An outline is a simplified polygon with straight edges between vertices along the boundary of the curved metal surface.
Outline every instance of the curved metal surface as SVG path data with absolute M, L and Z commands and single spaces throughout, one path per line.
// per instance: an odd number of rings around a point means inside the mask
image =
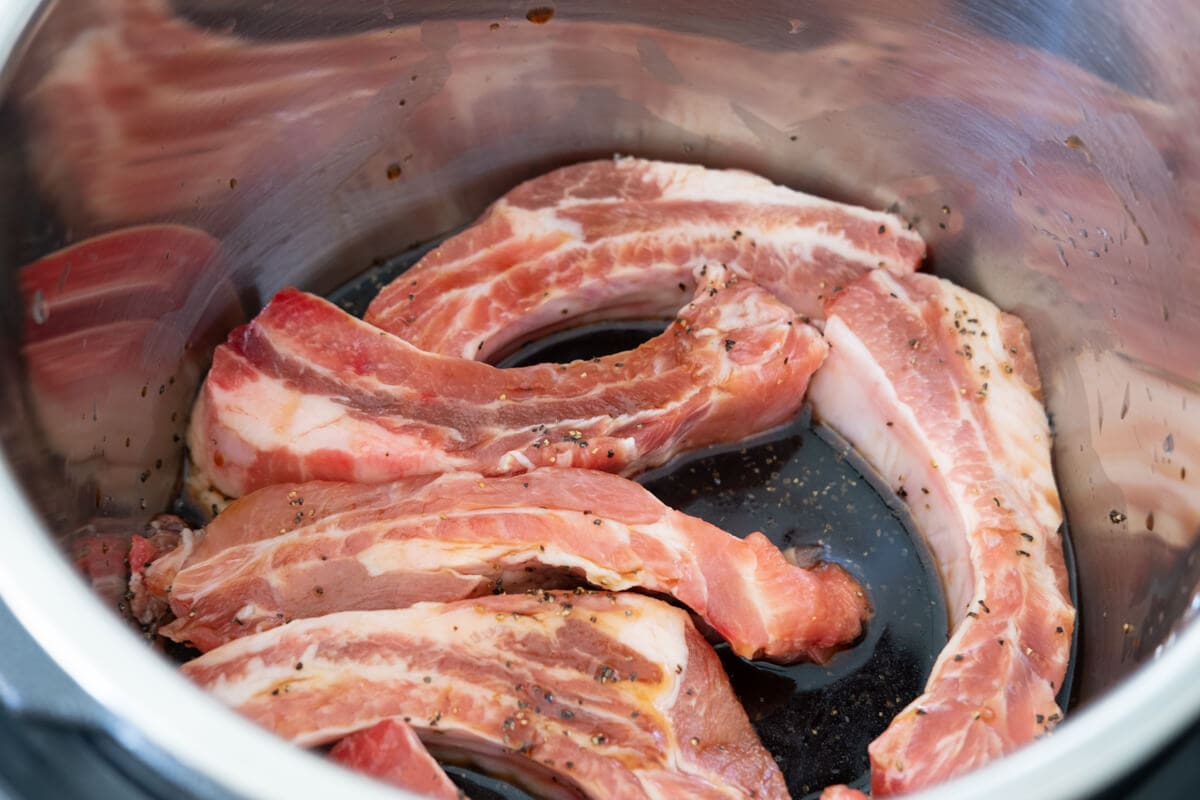
M 1200 633 L 1193 624 L 1200 481 L 1200 274 L 1189 262 L 1200 238 L 1200 65 L 1191 45 L 1200 23 L 1188 0 L 1013 3 L 935 0 L 720 4 L 560 3 L 544 25 L 527 21 L 525 3 L 460 2 L 423 10 L 401 3 L 209 0 L 100 0 L 47 3 L 5 66 L 0 155 L 0 377 L 0 508 L 10 532 L 0 570 L 0 594 L 55 658 L 99 700 L 160 746 L 240 792 L 265 797 L 335 791 L 347 777 L 250 729 L 185 686 L 74 579 L 46 531 L 69 545 L 107 525 L 133 528 L 164 507 L 175 488 L 183 418 L 213 340 L 284 284 L 326 291 L 379 259 L 466 222 L 513 183 L 557 164 L 620 152 L 752 169 L 807 191 L 901 211 L 931 243 L 931 268 L 1026 318 L 1034 335 L 1056 433 L 1055 458 L 1078 561 L 1082 622 L 1077 689 L 1081 709 L 1053 736 L 928 797 L 1076 797 L 1126 769 L 1200 712 L 1200 690 L 1189 677 L 1200 662 Z M 134 235 L 149 223 L 176 226 L 129 249 L 128 269 L 37 259 L 98 234 Z M 257 777 L 229 768 L 252 746 L 273 765 Z M 15 43 L 35 3 L 7 17 L 0 45 Z

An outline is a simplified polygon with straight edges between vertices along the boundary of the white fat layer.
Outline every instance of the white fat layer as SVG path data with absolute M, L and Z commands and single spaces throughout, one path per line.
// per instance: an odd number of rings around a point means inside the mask
M 247 465 L 254 461 L 254 450 L 269 451 L 284 445 L 298 457 L 325 450 L 353 453 L 356 459 L 356 477 L 365 482 L 376 482 L 396 475 L 386 467 L 390 458 L 397 464 L 414 462 L 403 472 L 415 474 L 422 472 L 450 472 L 469 465 L 466 459 L 452 458 L 441 449 L 431 447 L 418 437 L 401 433 L 391 433 L 368 421 L 354 419 L 334 397 L 296 392 L 281 380 L 260 374 L 241 383 L 232 393 L 212 384 L 210 403 L 219 422 L 216 447 L 227 463 Z
M 515 539 L 491 544 L 471 535 L 455 540 L 434 538 L 433 529 L 439 522 L 447 519 L 462 520 L 477 516 L 493 519 L 508 516 L 520 519 L 536 514 L 553 515 L 561 513 L 551 509 L 526 506 L 486 506 L 478 508 L 423 514 L 401 512 L 370 524 L 355 523 L 352 533 L 356 536 L 370 535 L 379 540 L 355 556 L 371 576 L 377 576 L 397 569 L 452 570 L 468 567 L 479 569 L 506 559 L 529 557 L 549 565 L 586 572 L 592 582 L 605 588 L 626 588 L 641 584 L 621 578 L 619 573 L 563 549 L 553 542 L 522 542 Z M 319 539 L 341 540 L 347 535 L 343 528 L 343 514 L 337 513 L 296 529 L 223 550 L 219 555 L 226 565 L 235 565 L 235 572 L 261 572 L 264 560 L 281 545 L 302 538 L 315 544 Z M 665 521 L 637 528 L 683 552 L 688 548 L 687 538 Z M 622 523 L 610 520 L 604 534 L 614 547 L 629 547 L 628 528 Z M 402 539 L 383 540 L 388 531 L 398 527 L 422 529 L 430 533 Z M 228 572 L 216 578 L 222 582 L 232 576 Z M 207 561 L 189 566 L 203 566 Z M 190 542 L 186 554 L 190 555 Z
M 970 337 L 975 355 L 973 367 L 987 366 L 987 375 L 980 378 L 988 382 L 987 415 L 992 422 L 992 428 L 998 435 L 992 440 L 1000 445 L 1002 454 L 992 460 L 992 465 L 1004 482 L 1014 487 L 1034 516 L 1030 526 L 1049 532 L 1055 531 L 1061 523 L 1061 513 L 1052 469 L 1049 426 L 1043 404 L 1027 389 L 1015 370 L 1011 373 L 1005 371 L 1004 364 L 1011 364 L 1016 357 L 1032 358 L 1032 353 L 1012 354 L 1006 350 L 999 328 L 1000 311 L 989 301 L 943 280 L 943 286 L 964 311 L 965 317 L 979 320 L 979 328 L 989 335 Z
M 235 613 L 234 617 L 240 619 L 259 619 L 268 616 L 268 612 L 256 603 L 251 602 L 244 605 Z M 273 608 L 270 613 L 274 613 Z
M 462 540 L 444 540 L 425 538 L 379 541 L 358 554 L 357 559 L 371 575 L 385 574 L 398 568 L 435 571 L 461 571 L 465 574 L 486 574 L 530 561 L 582 575 L 590 583 L 601 588 L 618 591 L 641 586 L 659 588 L 654 576 L 641 569 L 632 575 L 619 572 L 569 549 L 552 540 L 537 542 L 512 540 L 491 544 L 469 537 Z M 687 537 L 668 522 L 661 521 L 650 525 L 637 525 L 639 533 L 662 543 L 676 552 L 686 554 L 691 546 Z M 523 507 L 509 508 L 488 507 L 474 511 L 455 511 L 452 516 L 457 519 L 481 516 L 492 518 L 510 516 L 520 519 L 532 514 L 556 515 L 555 511 Z M 604 535 L 614 549 L 630 547 L 629 528 L 622 523 L 606 519 Z M 426 524 L 432 527 L 439 520 L 432 516 L 407 516 L 400 521 L 407 526 Z M 380 523 L 379 528 L 390 527 L 391 523 Z
M 357 555 L 357 559 L 373 577 L 400 569 L 436 572 L 462 572 L 466 574 L 484 574 L 530 561 L 565 570 L 573 570 L 584 575 L 589 582 L 604 588 L 622 590 L 638 584 L 634 581 L 589 559 L 578 556 L 550 542 L 542 544 L 517 542 L 492 544 L 424 539 L 403 539 L 378 542 Z
M 605 631 L 620 643 L 649 657 L 663 667 L 664 685 L 653 701 L 660 713 L 667 714 L 677 701 L 682 687 L 681 677 L 687 673 L 689 665 L 685 626 L 692 624 L 684 612 L 664 605 L 652 599 L 636 595 L 622 597 L 622 606 L 633 606 L 632 617 L 601 617 L 600 623 Z
M 379 541 L 357 554 L 356 559 L 364 568 L 370 576 L 375 577 L 400 570 L 413 572 L 454 573 L 466 569 L 477 573 L 484 564 L 500 562 L 514 554 L 514 547 L 502 544 L 467 543 L 450 541 L 446 542 L 421 538 Z
M 512 206 L 502 199 L 500 203 L 504 210 L 504 215 L 512 227 L 512 232 L 507 241 L 544 237 L 557 233 L 563 236 L 564 241 L 582 241 L 584 234 L 582 224 L 555 214 L 550 214 L 540 210 L 531 210 Z
M 901 404 L 888 377 L 860 339 L 836 316 L 827 321 L 825 336 L 831 347 L 828 359 L 813 377 L 808 396 L 818 417 L 852 444 L 877 471 L 884 482 L 894 491 L 903 485 L 911 498 L 910 509 L 935 559 L 952 616 L 957 623 L 973 595 L 973 575 L 965 533 L 973 521 L 963 517 L 963 509 L 953 502 L 953 493 L 947 488 L 945 473 L 930 466 L 939 456 L 920 428 L 911 409 Z M 921 492 L 922 486 L 931 490 L 928 496 Z
M 498 460 L 498 465 L 501 470 L 505 472 L 520 472 L 532 470 L 536 467 L 531 460 L 526 456 L 522 450 L 510 450 L 503 454 Z
M 785 253 L 790 263 L 808 263 L 816 260 L 816 250 L 820 248 L 852 263 L 862 264 L 866 268 L 876 268 L 881 260 L 876 250 L 863 246 L 862 242 L 823 225 L 762 228 L 749 220 L 741 230 L 746 240 L 761 242 L 762 247 Z M 683 243 L 705 240 L 717 233 L 725 236 L 725 229 L 715 230 L 712 225 L 679 223 L 665 231 L 613 234 L 603 238 L 606 245 L 619 249 L 645 244 L 648 237 L 658 241 L 676 241 Z M 650 264 L 635 259 L 612 264 L 605 277 L 606 282 L 614 282 L 626 276 L 635 276 L 640 283 L 648 270 L 662 270 L 670 275 L 689 271 L 672 262 L 658 262 Z M 440 302 L 459 304 L 461 295 L 484 297 L 495 291 L 494 284 L 505 279 L 506 270 L 497 272 L 490 278 L 465 286 L 444 291 Z M 558 215 L 548 212 L 523 212 L 520 218 L 522 226 L 528 229 L 528 236 L 536 226 L 540 235 L 559 229 Z M 579 238 L 564 241 L 559 249 L 589 249 L 593 246 Z M 478 256 L 474 254 L 440 268 L 446 270 L 475 260 Z M 559 292 L 552 282 L 546 287 L 551 299 Z M 508 269 L 514 269 L 538 263 L 533 262 L 519 262 Z M 879 216 L 895 225 L 895 220 L 885 215 Z M 738 264 L 735 258 L 730 264 Z
M 693 550 L 698 544 L 684 528 L 672 522 L 668 512 L 653 523 L 636 525 L 638 532 L 650 540 L 658 542 L 673 552 L 679 554 L 680 559 L 690 559 Z
M 923 434 L 914 409 L 902 406 L 885 372 L 861 342 L 836 315 L 827 322 L 826 337 L 832 346 L 831 355 L 814 379 L 809 395 L 819 416 L 850 441 L 877 470 L 892 489 L 905 486 L 909 506 L 934 555 L 946 592 L 953 623 L 956 627 L 976 598 L 972 565 L 980 557 L 984 543 L 970 534 L 983 524 L 977 509 L 978 489 L 955 478 L 957 452 L 942 450 Z M 998 503 L 1016 514 L 1015 525 L 1034 534 L 1039 543 L 1051 538 L 1062 520 L 1050 462 L 1049 431 L 1044 409 L 1015 373 L 1004 370 L 1015 356 L 1006 350 L 999 327 L 1001 313 L 992 303 L 946 281 L 941 281 L 949 325 L 955 320 L 972 331 L 970 335 L 954 334 L 973 352 L 967 367 L 979 372 L 967 395 L 957 400 L 962 410 L 949 416 L 973 427 L 982 446 L 995 453 L 990 462 L 999 482 L 1012 488 L 1011 495 L 997 498 Z M 1040 581 L 1054 582 L 1044 559 L 1036 559 L 1027 567 L 1041 573 Z M 897 297 L 907 296 L 904 288 L 890 277 L 882 276 Z M 974 390 L 987 382 L 986 397 L 979 401 Z
M 691 165 L 644 161 L 625 157 L 615 162 L 619 168 L 643 170 L 643 180 L 660 182 L 666 187 L 663 199 L 763 206 L 833 209 L 866 222 L 869 226 L 884 225 L 897 237 L 916 241 L 920 237 L 893 214 L 833 202 L 774 184 L 759 176 L 739 170 L 713 170 Z M 860 242 L 822 224 L 807 226 L 787 224 L 767 229 L 754 224 L 753 215 L 740 227 L 745 238 L 788 252 L 790 261 L 812 261 L 816 247 L 827 249 L 839 257 L 872 269 L 881 263 L 876 251 L 869 247 L 874 241 Z M 498 202 L 494 213 L 503 214 L 514 228 L 506 242 L 561 233 L 564 239 L 561 248 L 586 248 L 581 225 L 560 215 L 558 211 L 578 206 L 621 205 L 624 199 L 567 196 L 551 207 L 531 210 L 512 206 L 503 199 Z M 715 233 L 712 225 L 679 223 L 651 235 L 657 240 L 701 241 Z M 491 295 L 493 283 L 504 280 L 506 270 L 501 270 L 491 278 L 443 292 L 442 303 L 459 303 L 462 295 L 482 298 Z M 607 280 L 616 282 L 624 272 L 644 274 L 649 265 L 634 261 L 612 265 Z M 619 247 L 644 242 L 648 234 L 641 230 L 629 234 L 605 236 L 605 242 Z M 477 259 L 474 253 L 440 267 L 443 272 Z M 529 262 L 518 262 L 512 269 Z
M 644 179 L 657 181 L 665 185 L 664 197 L 670 200 L 716 201 L 757 205 L 777 204 L 803 208 L 832 208 L 873 223 L 896 223 L 898 218 L 890 214 L 835 202 L 772 183 L 763 177 L 741 170 L 715 170 L 693 165 L 646 161 L 630 157 L 615 161 L 619 168 L 644 170 Z M 569 198 L 561 205 L 588 204 L 594 200 Z M 917 234 L 901 229 L 897 232 L 907 238 L 915 238 Z
M 236 708 L 282 685 L 318 685 L 350 670 L 364 681 L 385 685 L 403 679 L 410 665 L 403 652 L 390 650 L 351 662 L 329 662 L 322 653 L 321 643 L 334 640 L 345 643 L 401 631 L 425 652 L 429 646 L 463 647 L 489 660 L 519 657 L 496 646 L 497 626 L 510 626 L 543 635 L 551 642 L 566 618 L 560 603 L 545 603 L 544 612 L 514 616 L 481 604 L 465 601 L 448 606 L 440 603 L 420 603 L 403 610 L 341 612 L 314 619 L 299 620 L 254 636 L 235 640 L 191 662 L 194 668 L 268 651 L 282 643 L 284 647 L 298 640 L 309 642 L 296 661 L 304 662 L 304 670 L 297 671 L 292 660 L 269 666 L 261 655 L 249 659 L 241 672 L 221 676 L 206 687 L 223 702 Z M 653 704 L 664 713 L 674 704 L 680 687 L 674 667 L 688 668 L 684 613 L 652 599 L 633 595 L 619 597 L 610 611 L 596 615 L 598 629 L 621 644 L 643 654 L 662 665 L 666 679 Z M 549 686 L 578 679 L 579 673 L 565 668 L 547 667 L 542 679 Z M 585 615 L 588 611 L 576 608 L 566 614 Z

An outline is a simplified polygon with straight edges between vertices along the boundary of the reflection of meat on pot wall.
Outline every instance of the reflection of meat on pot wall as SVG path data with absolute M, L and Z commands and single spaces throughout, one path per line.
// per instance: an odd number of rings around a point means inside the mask
M 69 480 L 86 493 L 84 515 L 126 513 L 145 519 L 167 506 L 178 482 L 186 421 L 213 340 L 201 332 L 220 335 L 236 320 L 227 313 L 236 309 L 227 290 L 210 297 L 195 296 L 215 267 L 219 243 L 200 231 L 174 226 L 146 226 L 115 232 L 63 249 L 21 269 L 20 284 L 25 307 L 23 355 L 27 366 L 33 403 L 50 449 L 61 458 Z
M 811 49 L 748 51 L 729 39 L 678 32 L 620 36 L 624 26 L 556 18 L 552 26 L 505 20 L 493 31 L 487 21 L 436 21 L 311 40 L 267 41 L 202 30 L 145 0 L 112 1 L 115 11 L 101 28 L 81 34 L 26 95 L 40 182 L 75 226 L 85 228 L 176 216 L 207 222 L 253 205 L 303 175 L 311 190 L 355 195 L 387 193 L 389 177 L 411 181 L 453 160 L 513 146 L 512 138 L 532 136 L 550 155 L 581 151 L 604 142 L 642 151 L 671 147 L 673 155 L 734 160 L 782 179 L 802 178 L 846 186 L 841 170 L 870 174 L 882 200 L 892 179 L 908 173 L 912 165 L 894 159 L 896 142 L 883 131 L 849 152 L 832 132 L 886 106 L 901 114 L 908 98 L 954 100 L 964 115 L 1069 126 L 1085 119 L 1076 98 L 1085 94 L 1096 109 L 1133 113 L 1150 122 L 1164 111 L 1034 49 L 996 40 L 935 47 L 905 28 L 854 19 L 853 35 L 822 44 L 822 17 L 779 22 L 770 31 L 784 47 L 812 39 Z M 560 135 L 568 118 L 582 114 L 596 121 L 592 136 Z M 586 72 L 578 68 L 580 49 L 588 53 Z M 784 87 L 763 77 L 788 76 Z M 361 24 L 397 24 L 368 17 Z

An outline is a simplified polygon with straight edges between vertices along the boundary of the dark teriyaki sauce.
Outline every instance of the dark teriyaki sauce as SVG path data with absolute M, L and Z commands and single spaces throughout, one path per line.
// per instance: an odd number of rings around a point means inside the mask
M 929 554 L 916 533 L 904 505 L 833 433 L 814 424 L 806 410 L 795 421 L 753 439 L 685 455 L 638 479 L 664 503 L 741 536 L 760 530 L 781 548 L 797 548 L 798 554 L 841 564 L 865 585 L 875 612 L 862 637 L 823 665 L 803 664 L 787 667 L 739 659 L 724 644 L 717 647 L 734 689 L 763 742 L 779 764 L 794 798 L 815 798 L 828 784 L 845 783 L 864 789 L 869 786 L 868 744 L 887 727 L 894 715 L 918 695 L 948 635 L 948 617 L 943 594 Z M 665 329 L 666 321 L 622 321 L 594 324 L 556 333 L 523 345 L 498 364 L 505 367 L 593 357 L 632 348 Z M 351 313 L 361 315 L 376 293 L 432 247 L 432 243 L 376 266 L 330 294 L 330 299 Z M 523 800 L 530 795 L 499 780 L 453 765 L 447 772 L 475 800 Z

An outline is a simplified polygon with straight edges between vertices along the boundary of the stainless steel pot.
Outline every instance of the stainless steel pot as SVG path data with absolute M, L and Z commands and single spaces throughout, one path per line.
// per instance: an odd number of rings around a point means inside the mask
M 1081 627 L 1074 714 L 1045 740 L 922 797 L 1068 798 L 1086 794 L 1123 773 L 1200 714 L 1200 629 L 1194 623 L 1200 503 L 1200 273 L 1191 262 L 1200 240 L 1200 69 L 1193 46 L 1200 19 L 1190 0 L 990 3 L 974 0 L 699 3 L 518 4 L 477 0 L 423 8 L 380 0 L 342 3 L 222 0 L 11 1 L 0 26 L 4 99 L 0 316 L 0 524 L 5 532 L 0 594 L 26 628 L 105 713 L 61 707 L 57 688 L 28 691 L 18 699 L 33 709 L 82 717 L 170 755 L 223 789 L 253 797 L 385 796 L 384 790 L 276 741 L 196 692 L 100 603 L 62 555 L 64 540 L 87 526 L 134 528 L 168 504 L 178 475 L 181 422 L 213 339 L 285 284 L 325 291 L 383 257 L 466 222 L 514 182 L 559 164 L 619 152 L 748 168 L 795 187 L 905 214 L 931 242 L 931 268 L 1025 317 L 1033 332 L 1056 434 L 1054 454 L 1078 563 Z M 219 246 L 184 270 L 165 263 L 151 291 L 118 296 L 134 278 L 114 270 L 96 293 L 58 316 L 42 294 L 19 291 L 21 267 L 59 245 L 149 222 L 178 223 L 207 232 Z M 44 325 L 81 331 L 68 350 L 31 346 Z M 111 325 L 143 322 L 136 348 L 105 349 Z

